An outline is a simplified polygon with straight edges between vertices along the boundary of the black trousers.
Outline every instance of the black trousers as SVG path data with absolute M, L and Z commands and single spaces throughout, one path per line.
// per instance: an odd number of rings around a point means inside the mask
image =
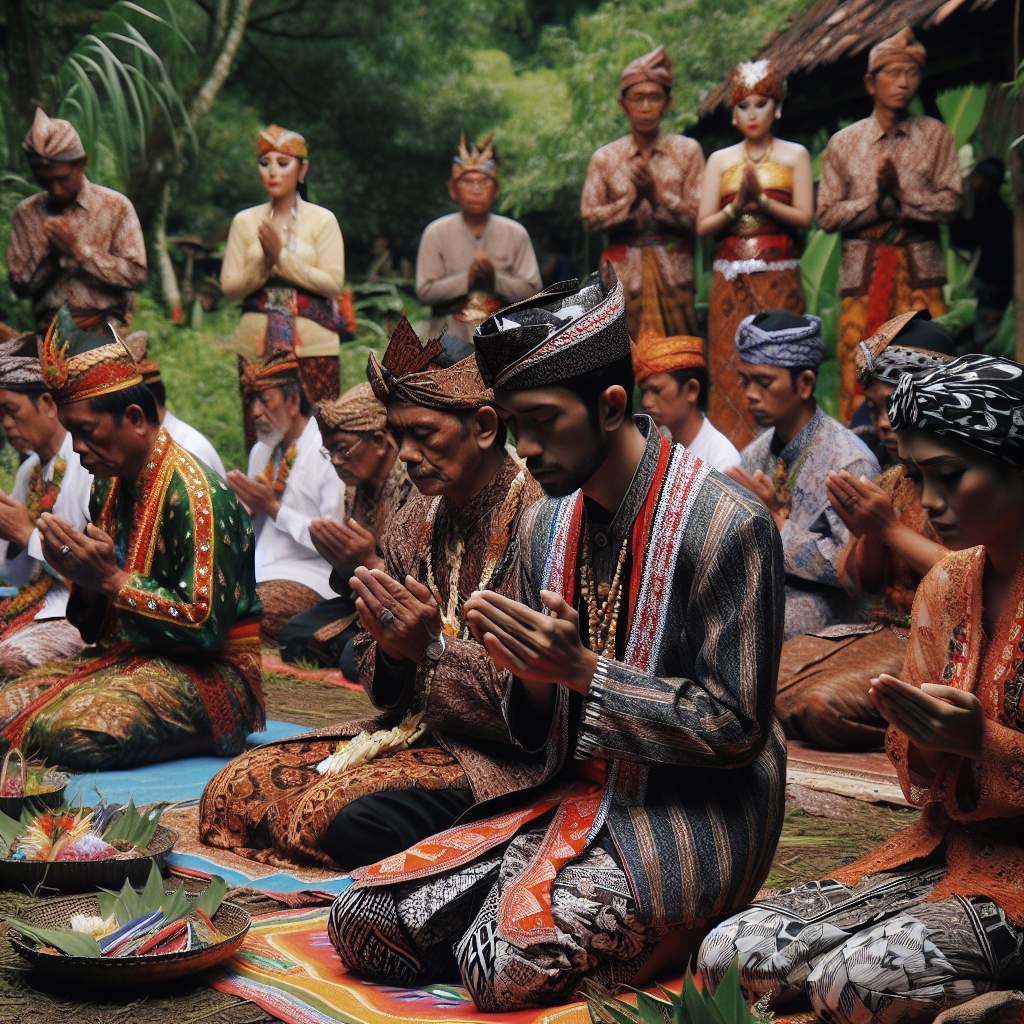
M 363 796 L 346 805 L 329 825 L 320 847 L 347 872 L 404 851 L 424 839 L 448 829 L 475 802 L 472 792 L 468 787 L 464 789 L 386 791 Z
M 292 664 L 305 662 L 319 665 L 324 660 L 323 647 L 327 649 L 329 663 L 320 667 L 339 667 L 348 679 L 358 680 L 358 670 L 355 663 L 352 643 L 360 628 L 357 621 L 326 643 L 314 645 L 313 636 L 320 629 L 355 612 L 355 604 L 349 596 L 340 596 L 325 601 L 296 615 L 285 623 L 279 639 L 280 655 L 283 661 Z

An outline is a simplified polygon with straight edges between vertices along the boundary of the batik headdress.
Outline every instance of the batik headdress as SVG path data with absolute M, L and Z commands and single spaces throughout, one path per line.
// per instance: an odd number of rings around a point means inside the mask
M 892 36 L 879 42 L 869 51 L 868 73 L 872 74 L 891 63 L 911 61 L 923 71 L 926 61 L 926 48 L 917 40 L 909 26 Z
M 40 164 L 59 162 L 73 162 L 86 156 L 80 137 L 74 127 L 66 120 L 49 118 L 43 110 L 37 106 L 32 126 L 22 142 L 22 147 L 31 163 Z
M 277 352 L 262 361 L 243 361 L 241 368 L 241 388 L 246 401 L 250 400 L 260 392 L 275 388 L 280 388 L 289 384 L 299 384 L 298 358 L 292 352 Z
M 730 106 L 735 106 L 743 99 L 751 95 L 758 95 L 775 100 L 777 106 L 785 100 L 787 93 L 786 81 L 769 59 L 762 59 L 757 61 L 741 62 L 730 71 L 729 82 L 731 89 Z
M 364 382 L 349 389 L 337 399 L 321 401 L 316 406 L 314 411 L 318 423 L 329 430 L 341 431 L 353 433 L 369 433 L 386 429 L 386 408 L 374 393 L 370 383 Z
M 1004 357 L 970 354 L 958 358 L 922 375 L 904 373 L 896 390 L 887 403 L 890 422 L 894 431 L 915 428 L 956 438 L 992 457 L 1019 467 L 1024 465 L 1024 366 Z
M 367 366 L 367 377 L 375 395 L 383 404 L 392 399 L 444 411 L 475 409 L 494 401 L 493 392 L 484 384 L 473 354 L 454 363 L 447 357 L 454 349 L 461 355 L 472 348 L 459 339 L 447 336 L 422 342 L 404 315 L 396 328 L 381 361 L 371 351 Z
M 496 179 L 497 175 L 497 163 L 492 144 L 495 134 L 493 130 L 478 147 L 475 143 L 470 146 L 467 142 L 466 132 L 462 131 L 460 136 L 459 151 L 458 155 L 454 157 L 451 176 L 451 180 L 455 181 L 464 174 L 471 171 L 482 173 Z
M 632 86 L 644 82 L 651 81 L 663 87 L 667 94 L 671 90 L 673 82 L 672 65 L 663 45 L 630 62 L 620 75 L 620 97 Z
M 706 368 L 706 361 L 704 353 L 705 342 L 702 338 L 693 336 L 679 336 L 659 337 L 641 334 L 638 342 L 632 346 L 632 357 L 634 378 L 637 383 L 656 373 L 669 373 L 685 369 Z
M 896 386 L 904 372 L 918 374 L 935 369 L 949 362 L 955 355 L 955 349 L 949 336 L 941 326 L 932 322 L 928 310 L 916 310 L 900 314 L 883 324 L 873 336 L 861 342 L 856 353 L 857 380 L 864 386 L 874 379 Z
M 93 333 L 82 329 L 75 322 L 67 306 L 62 305 L 39 347 L 39 356 L 44 383 L 60 406 L 99 397 L 141 384 L 143 379 L 131 351 L 111 325 L 109 335 Z
M 735 341 L 738 356 L 742 361 L 752 364 L 787 368 L 810 367 L 817 368 L 822 361 L 824 353 L 821 319 L 809 314 L 794 314 L 787 311 L 773 310 L 745 317 L 737 330 Z
M 481 324 L 474 338 L 477 362 L 484 380 L 496 390 L 520 390 L 553 385 L 631 356 L 630 341 L 626 325 L 625 304 L 621 282 L 606 290 L 596 273 L 582 289 L 576 280 L 556 283 L 531 298 L 509 305 Z
M 306 141 L 301 134 L 272 124 L 258 133 L 257 138 L 257 157 L 269 152 L 277 152 L 302 159 L 308 157 Z
M 37 353 L 36 337 L 34 332 L 15 336 L 0 344 L 0 389 L 30 394 L 37 394 L 45 391 L 40 362 Z

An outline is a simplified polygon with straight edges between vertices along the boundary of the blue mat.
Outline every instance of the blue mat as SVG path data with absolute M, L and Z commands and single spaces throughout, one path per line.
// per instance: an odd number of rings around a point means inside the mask
M 207 783 L 231 758 L 208 756 L 164 762 L 129 770 L 100 772 L 73 777 L 66 794 L 68 803 L 90 805 L 98 802 L 100 794 L 108 802 L 126 802 L 131 794 L 136 805 L 160 801 L 178 801 L 199 798 Z M 250 734 L 246 745 L 253 746 L 306 731 L 308 727 L 277 721 L 268 721 L 266 731 Z
M 200 856 L 172 851 L 168 859 L 168 864 L 171 869 L 179 868 L 186 873 L 197 872 L 204 875 L 220 875 L 231 886 L 241 886 L 246 885 L 268 892 L 293 892 L 308 890 L 336 895 L 352 884 L 351 878 L 346 874 L 328 880 L 312 882 L 301 880 L 285 872 L 280 872 L 257 878 L 222 866 L 213 861 Z

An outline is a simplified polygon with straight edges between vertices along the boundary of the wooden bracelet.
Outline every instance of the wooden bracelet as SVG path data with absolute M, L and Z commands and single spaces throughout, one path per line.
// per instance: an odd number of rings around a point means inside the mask
M 722 208 L 722 212 L 726 214 L 727 218 L 731 221 L 736 219 L 737 214 L 735 208 L 734 203 L 730 201 L 726 206 Z

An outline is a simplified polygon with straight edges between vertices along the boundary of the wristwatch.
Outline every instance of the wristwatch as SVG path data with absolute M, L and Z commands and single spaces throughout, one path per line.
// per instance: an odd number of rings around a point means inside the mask
M 435 664 L 439 661 L 446 648 L 445 636 L 443 632 L 426 647 L 424 654 L 426 660 Z

